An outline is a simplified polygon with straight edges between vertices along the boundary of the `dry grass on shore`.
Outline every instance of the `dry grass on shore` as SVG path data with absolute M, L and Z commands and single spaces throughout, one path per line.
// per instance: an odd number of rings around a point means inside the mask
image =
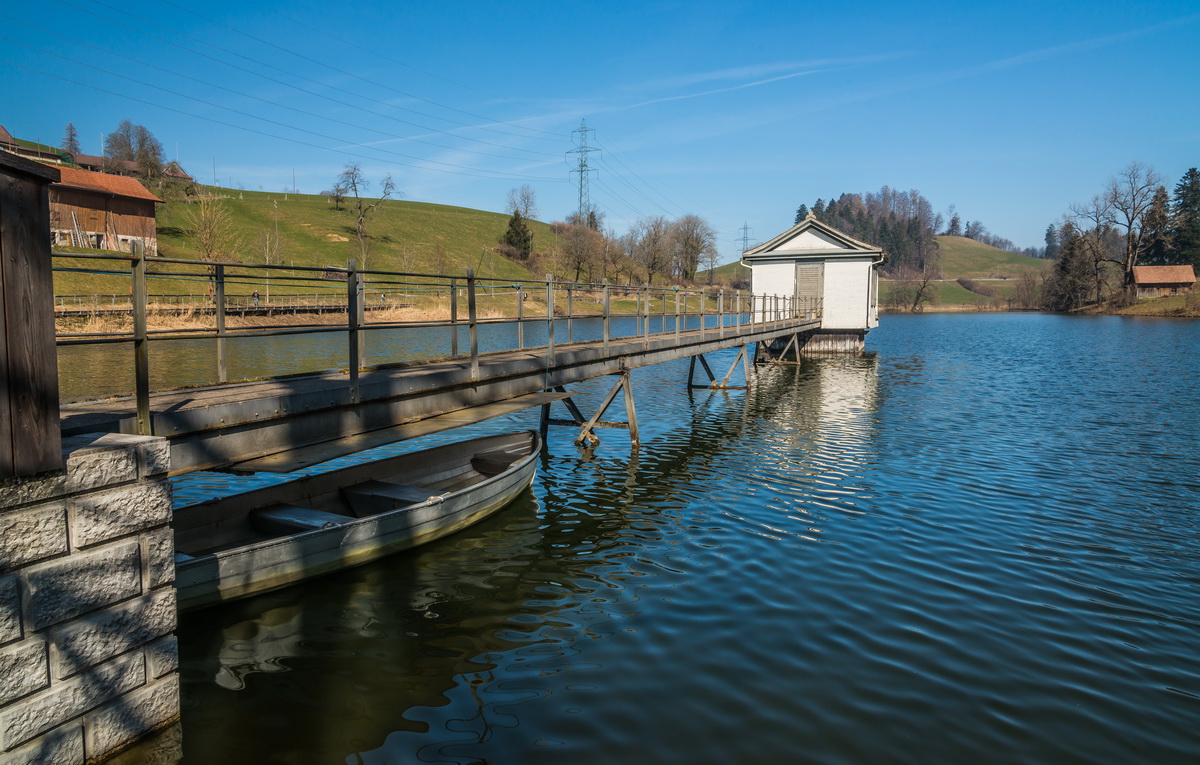
M 281 312 L 270 315 L 240 315 L 232 312 L 226 316 L 226 329 L 279 328 L 315 325 L 330 326 L 347 324 L 347 314 L 343 312 L 316 314 Z M 133 332 L 133 318 L 129 314 L 96 314 L 87 316 L 58 317 L 55 322 L 57 334 L 98 336 L 108 334 L 128 334 Z M 214 315 L 190 310 L 151 311 L 147 315 L 147 328 L 152 332 L 215 330 L 216 322 Z M 420 307 L 410 306 L 371 310 L 365 315 L 368 324 L 444 322 L 450 321 L 450 310 L 448 305 L 444 307 Z M 504 318 L 506 314 L 498 310 L 482 309 L 476 313 L 481 320 Z

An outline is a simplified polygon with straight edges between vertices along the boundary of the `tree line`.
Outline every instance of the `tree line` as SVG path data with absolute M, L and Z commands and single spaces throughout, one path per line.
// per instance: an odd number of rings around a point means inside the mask
M 1049 310 L 1068 311 L 1112 301 L 1128 303 L 1135 299 L 1134 268 L 1140 265 L 1200 265 L 1200 174 L 1195 167 L 1187 170 L 1169 195 L 1162 176 L 1150 167 L 1135 161 L 1109 179 L 1102 190 L 1086 202 L 1073 205 L 1058 224 L 1051 224 L 1046 230 L 1046 254 L 1056 260 L 1042 287 L 1041 306 Z
M 604 213 L 593 208 L 580 215 L 578 211 L 549 226 L 558 239 L 537 252 L 529 221 L 537 214 L 536 195 L 531 187 L 524 185 L 509 192 L 505 205 L 512 214 L 497 249 L 505 257 L 540 270 L 550 270 L 574 281 L 598 282 L 604 280 L 653 283 L 684 283 L 694 281 L 701 268 L 707 269 L 710 284 L 719 259 L 715 229 L 701 217 L 689 213 L 673 220 L 663 216 L 646 216 L 635 220 L 623 234 L 605 225 Z
M 883 268 L 890 277 L 911 273 L 934 273 L 937 269 L 939 252 L 936 237 L 945 219 L 940 213 L 935 213 L 929 201 L 917 190 L 901 191 L 885 185 L 878 191 L 864 194 L 844 193 L 827 201 L 819 198 L 811 208 L 802 203 L 797 210 L 794 222 L 799 223 L 811 213 L 816 219 L 857 239 L 879 246 L 887 258 Z
M 117 128 L 104 136 L 100 168 L 102 172 L 120 175 L 131 175 L 137 178 L 148 188 L 165 197 L 194 194 L 194 182 L 167 171 L 176 163 L 166 161 L 162 142 L 144 125 L 135 124 L 127 119 L 120 122 Z M 74 159 L 83 153 L 77 130 L 72 122 L 68 122 L 64 130 L 64 135 L 59 147 Z

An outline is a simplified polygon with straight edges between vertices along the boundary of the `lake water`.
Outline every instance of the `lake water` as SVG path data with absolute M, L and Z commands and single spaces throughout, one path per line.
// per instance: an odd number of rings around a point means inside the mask
M 1200 321 L 986 314 L 885 317 L 868 338 L 869 354 L 760 369 L 750 391 L 687 391 L 687 361 L 634 371 L 643 447 L 632 457 L 625 433 L 606 430 L 594 455 L 579 452 L 568 428 L 553 428 L 532 492 L 486 523 L 414 552 L 288 590 L 183 617 L 180 627 L 184 755 L 187 763 L 951 763 L 1195 762 L 1200 756 L 1200 399 Z M 534 426 L 532 411 L 471 428 L 471 434 Z M 178 484 L 180 498 L 200 496 L 213 488 L 191 477 Z M 586 413 L 611 381 L 581 385 Z M 393 449 L 424 448 L 460 432 Z

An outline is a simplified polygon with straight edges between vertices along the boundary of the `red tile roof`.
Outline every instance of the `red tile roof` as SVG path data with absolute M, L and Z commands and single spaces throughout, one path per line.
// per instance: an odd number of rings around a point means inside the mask
M 135 178 L 92 172 L 64 166 L 60 168 L 61 180 L 52 186 L 64 186 L 120 196 L 149 200 L 157 202 L 163 201 L 150 192 Z
M 1134 282 L 1139 285 L 1172 284 L 1190 284 L 1195 283 L 1196 279 L 1192 265 L 1175 265 L 1171 266 L 1137 266 L 1133 267 Z

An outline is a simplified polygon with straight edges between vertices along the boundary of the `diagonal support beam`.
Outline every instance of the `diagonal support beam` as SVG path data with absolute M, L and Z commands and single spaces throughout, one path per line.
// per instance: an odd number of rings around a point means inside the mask
M 749 362 L 745 347 L 743 344 L 722 381 L 718 382 L 716 378 L 703 355 L 699 354 L 692 356 L 689 371 L 688 388 L 714 389 L 748 389 L 750 377 L 749 372 Z M 739 363 L 744 363 L 747 369 L 747 386 L 731 386 L 727 384 Z M 710 381 L 708 385 L 694 384 L 694 373 L 696 359 L 700 362 Z
M 636 411 L 629 371 L 619 373 L 619 378 L 604 398 L 593 416 L 585 420 L 579 408 L 570 397 L 562 399 L 574 419 L 569 420 L 550 418 L 550 402 L 542 406 L 541 421 L 541 429 L 544 436 L 550 424 L 581 427 L 580 434 L 574 443 L 592 448 L 599 444 L 600 438 L 594 434 L 594 429 L 603 427 L 626 429 L 630 430 L 631 444 L 636 449 L 640 444 L 639 434 L 636 417 Z M 604 421 L 600 419 L 615 400 L 618 393 L 623 391 L 627 412 L 627 422 Z M 567 392 L 563 386 L 555 386 L 556 391 L 562 393 Z

